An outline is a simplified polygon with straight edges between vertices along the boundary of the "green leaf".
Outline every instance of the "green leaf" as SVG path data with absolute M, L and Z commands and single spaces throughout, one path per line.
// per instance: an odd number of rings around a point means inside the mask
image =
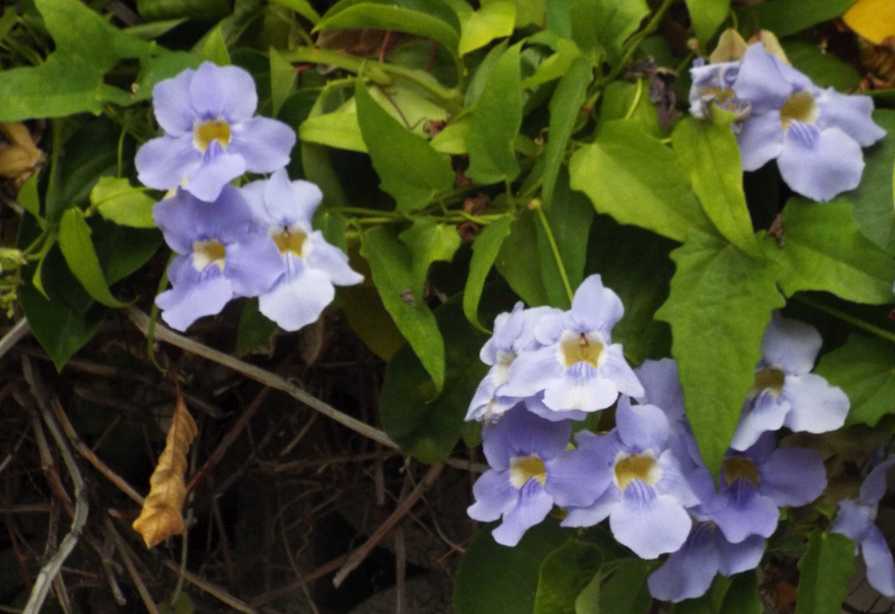
M 549 106 L 550 115 L 549 134 L 544 154 L 544 171 L 542 183 L 542 197 L 546 207 L 550 207 L 560 169 L 565 159 L 567 147 L 582 108 L 585 102 L 588 88 L 593 79 L 593 68 L 590 62 L 583 58 L 578 58 L 573 63 L 558 84 Z
M 671 254 L 676 266 L 669 298 L 655 316 L 671 324 L 673 338 L 672 353 L 679 366 L 688 417 L 706 466 L 716 474 L 738 422 L 743 402 L 753 383 L 755 366 L 760 358 L 761 340 L 773 310 L 782 306 L 784 301 L 776 286 L 777 272 L 772 263 L 751 258 L 732 245 L 711 237 L 695 234 Z
M 435 262 L 450 262 L 461 244 L 461 239 L 456 226 L 448 224 L 439 224 L 424 218 L 417 218 L 411 227 L 399 235 L 400 240 L 406 245 L 410 252 L 412 261 L 413 289 L 416 300 L 422 302 L 424 298 L 424 288 L 430 266 Z
M 40 200 L 38 192 L 38 184 L 39 174 L 37 172 L 27 179 L 20 189 L 17 198 L 17 202 L 38 221 L 41 222 L 42 220 L 40 212 Z
M 283 105 L 293 90 L 296 77 L 296 72 L 290 61 L 275 48 L 271 47 L 269 51 L 272 111 L 274 116 L 278 116 Z
M 594 215 L 593 208 L 585 196 L 579 192 L 573 192 L 569 186 L 568 174 L 563 171 L 560 175 L 553 206 L 544 212 L 556 242 L 565 271 L 573 290 L 580 284 L 584 276 L 585 263 L 587 258 L 588 238 Z M 557 263 L 542 224 L 537 225 L 537 241 L 540 264 L 541 279 L 552 306 L 565 308 L 570 307 L 568 294 L 562 282 Z
M 648 591 L 646 581 L 649 574 L 652 570 L 652 564 L 648 561 L 633 559 L 624 559 L 615 563 L 615 570 L 603 584 L 600 594 L 600 612 L 610 613 L 645 614 L 649 611 L 652 601 Z
M 764 610 L 758 590 L 758 580 L 755 572 L 739 573 L 734 576 L 731 584 L 726 593 L 721 611 L 725 614 L 763 614 Z
M 737 141 L 730 127 L 686 117 L 676 127 L 672 135 L 674 149 L 683 166 L 688 170 L 691 182 L 704 211 L 723 237 L 753 256 L 759 254 L 759 245 L 755 237 L 743 187 L 743 174 Z
M 159 231 L 130 228 L 114 224 L 97 221 L 94 228 L 93 236 L 98 257 L 102 266 L 106 281 L 110 286 L 126 278 L 144 266 L 158 250 L 162 243 L 162 238 Z
M 895 259 L 861 235 L 853 216 L 851 206 L 848 202 L 836 201 L 820 204 L 800 199 L 794 199 L 788 202 L 783 212 L 783 246 L 768 237 L 765 242 L 767 254 L 781 264 L 781 286 L 787 295 L 806 290 L 828 291 L 846 300 L 870 304 L 886 304 L 892 301 L 892 281 L 895 274 Z
M 81 284 L 94 299 L 107 306 L 115 308 L 127 305 L 119 301 L 111 294 L 91 238 L 91 231 L 80 209 L 73 208 L 67 210 L 63 215 L 60 225 L 58 238 L 61 251 L 70 269 Z
M 515 155 L 514 142 L 520 130 L 522 118 L 522 98 L 520 70 L 520 45 L 517 44 L 504 51 L 488 76 L 485 88 L 472 111 L 470 131 L 467 137 L 467 145 L 469 150 L 470 164 L 467 175 L 478 183 L 487 184 L 514 180 L 520 171 Z
M 573 155 L 570 164 L 571 187 L 587 193 L 598 212 L 609 214 L 622 224 L 634 224 L 680 242 L 685 241 L 691 229 L 707 234 L 714 234 L 713 226 L 702 210 L 690 186 L 685 173 L 674 152 L 658 140 L 644 133 L 635 123 L 621 121 L 605 124 L 595 144 L 582 147 Z
M 604 578 L 602 574 L 597 572 L 575 599 L 574 610 L 574 614 L 600 614 L 600 594 L 602 582 Z
M 792 65 L 806 74 L 820 87 L 832 87 L 838 90 L 845 91 L 856 90 L 860 83 L 862 77 L 855 68 L 833 55 L 822 50 L 816 45 L 808 42 L 797 40 L 783 40 L 782 45 L 786 54 Z
M 413 266 L 409 250 L 400 242 L 391 229 L 379 226 L 364 233 L 362 253 L 370 265 L 373 281 L 387 311 L 420 360 L 433 381 L 435 394 L 441 393 L 445 380 L 445 345 L 434 315 L 426 304 L 415 299 L 412 290 L 414 281 Z
M 690 15 L 692 27 L 701 46 L 704 50 L 707 44 L 727 17 L 730 10 L 730 0 L 686 0 L 687 7 Z
M 308 1 L 309 0 L 271 0 L 272 2 L 291 9 L 307 19 L 313 24 L 319 23 L 320 16 Z
M 59 300 L 49 300 L 30 285 L 20 288 L 20 297 L 23 310 L 33 334 L 52 361 L 57 371 L 61 371 L 64 366 L 74 354 L 90 341 L 103 321 L 99 310 L 91 310 L 83 315 Z
M 543 84 L 563 77 L 568 71 L 574 61 L 583 54 L 577 45 L 571 40 L 557 36 L 553 32 L 543 31 L 529 37 L 528 42 L 532 44 L 545 44 L 553 49 L 554 53 L 538 64 L 535 72 L 522 80 L 522 89 L 533 89 Z
M 799 562 L 800 576 L 796 609 L 796 614 L 840 614 L 842 605 L 848 592 L 848 583 L 855 570 L 855 550 L 853 542 L 842 535 L 831 533 L 817 533 L 811 537 L 807 551 Z
M 222 23 L 220 23 L 210 30 L 194 47 L 193 52 L 202 58 L 212 62 L 220 66 L 225 66 L 232 63 L 223 30 Z
M 442 19 L 424 12 L 394 5 L 379 4 L 371 2 L 360 2 L 343 9 L 336 4 L 316 25 L 315 30 L 328 30 L 361 28 L 397 31 L 432 39 L 440 44 L 452 53 L 456 54 L 459 42 L 459 35 L 456 29 Z
M 235 352 L 238 356 L 243 357 L 252 354 L 262 354 L 271 355 L 274 349 L 273 338 L 277 331 L 277 325 L 260 312 L 257 301 L 246 301 L 241 311 L 238 325 Z
M 552 523 L 543 523 L 528 531 L 517 546 L 510 548 L 496 544 L 487 530 L 481 528 L 461 560 L 456 579 L 453 601 L 456 614 L 495 614 L 500 613 L 527 614 L 533 611 L 535 597 L 542 561 L 569 537 L 569 533 Z
M 395 198 L 397 210 L 412 211 L 429 205 L 438 193 L 451 189 L 454 184 L 454 174 L 449 156 L 436 152 L 426 140 L 410 132 L 375 102 L 362 83 L 358 81 L 356 91 L 357 119 L 375 169 L 381 180 L 381 188 Z
M 599 569 L 602 562 L 601 550 L 596 546 L 576 539 L 572 539 L 548 555 L 541 565 L 534 606 L 533 614 L 575 614 L 575 600 Z
M 865 167 L 860 184 L 856 190 L 843 195 L 842 199 L 853 203 L 855 218 L 863 233 L 876 244 L 890 253 L 895 254 L 895 193 L 893 193 L 893 173 L 895 173 L 895 140 L 890 136 L 865 151 Z M 874 112 L 873 119 L 890 135 L 895 134 L 895 110 L 887 109 L 880 109 Z
M 447 125 L 434 137 L 430 143 L 433 149 L 441 153 L 456 155 L 463 155 L 468 153 L 467 140 L 470 127 L 470 122 L 469 118 L 464 117 Z
M 596 42 L 605 50 L 611 62 L 616 62 L 621 58 L 625 42 L 637 29 L 650 10 L 645 0 L 571 0 L 571 21 L 574 38 L 583 49 L 592 48 Z
M 156 200 L 147 195 L 145 189 L 131 186 L 130 182 L 125 178 L 101 177 L 90 192 L 90 202 L 104 218 L 117 224 L 137 228 L 155 228 L 152 212 Z
M 463 0 L 453 3 L 453 5 L 461 24 L 461 34 L 459 42 L 459 55 L 464 55 L 476 49 L 483 47 L 495 39 L 510 36 L 515 26 L 517 7 L 514 0 L 484 0 L 479 10 L 475 11 Z
M 826 378 L 832 385 L 840 387 L 848 396 L 851 404 L 848 416 L 848 424 L 866 424 L 873 427 L 887 414 L 895 412 L 895 405 L 892 400 L 895 396 L 895 347 L 891 342 L 874 337 L 852 334 L 845 345 L 821 357 L 816 369 L 816 373 Z
M 399 351 L 388 364 L 379 400 L 379 413 L 384 429 L 405 451 L 423 462 L 430 463 L 442 461 L 450 454 L 460 438 L 465 425 L 464 420 L 471 397 L 488 368 L 478 360 L 471 360 L 479 351 L 486 338 L 470 327 L 456 302 L 449 302 L 436 310 L 439 328 L 450 341 L 446 350 L 446 373 L 444 391 L 433 400 L 436 393 L 431 379 L 413 352 L 406 346 Z
M 138 37 L 148 41 L 154 40 L 162 36 L 187 21 L 187 18 L 176 18 L 157 21 L 151 21 L 124 28 L 122 31 L 130 35 Z
M 842 15 L 856 0 L 770 0 L 752 9 L 758 27 L 772 31 L 780 38 L 799 32 L 819 23 L 833 19 Z
M 475 239 L 472 246 L 472 255 L 469 266 L 469 272 L 463 295 L 463 310 L 469 322 L 482 332 L 487 332 L 486 328 L 479 322 L 478 309 L 484 287 L 488 274 L 493 266 L 504 241 L 510 234 L 513 218 L 508 215 L 486 226 Z
M 601 104 L 599 110 L 599 127 L 606 125 L 611 121 L 629 119 L 628 125 L 636 125 L 647 134 L 660 139 L 663 135 L 663 130 L 659 123 L 657 110 L 648 94 L 649 85 L 645 79 L 639 79 L 634 83 L 623 81 L 614 81 L 608 84 L 603 92 Z
M 355 99 L 351 98 L 332 112 L 319 114 L 312 114 L 299 126 L 299 137 L 302 143 L 315 143 L 331 147 L 364 153 L 368 151 L 358 124 Z
M 177 17 L 186 17 L 204 19 L 222 18 L 230 13 L 230 3 L 226 0 L 137 0 L 137 9 L 144 20 L 153 20 Z
M 540 274 L 540 267 L 533 265 L 538 257 L 538 223 L 532 211 L 524 211 L 513 223 L 510 234 L 502 243 L 495 265 L 498 271 L 518 296 L 530 307 L 549 304 L 549 298 Z

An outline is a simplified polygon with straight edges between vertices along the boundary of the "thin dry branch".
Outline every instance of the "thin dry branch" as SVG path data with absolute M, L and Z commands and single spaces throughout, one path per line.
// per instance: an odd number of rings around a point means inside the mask
M 26 319 L 22 317 L 0 340 L 0 359 L 23 338 L 30 332 L 30 326 Z

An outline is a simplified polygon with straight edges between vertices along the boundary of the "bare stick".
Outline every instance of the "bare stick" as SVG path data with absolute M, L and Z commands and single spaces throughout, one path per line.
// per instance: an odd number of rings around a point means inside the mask
M 30 326 L 25 318 L 21 318 L 0 340 L 0 359 L 23 338 L 30 332 Z
M 179 565 L 169 560 L 163 560 L 164 565 L 170 569 L 175 573 L 182 574 L 183 579 L 236 610 L 248 614 L 256 614 L 257 611 L 245 602 L 228 593 L 222 588 L 215 584 L 208 581 L 185 569 L 181 569 Z
M 108 531 L 112 536 L 118 551 L 123 561 L 128 572 L 136 587 L 147 610 L 151 614 L 159 614 L 159 611 L 152 597 L 137 570 L 133 560 L 135 556 L 124 539 L 118 532 L 108 515 L 104 520 Z
M 52 582 L 60 572 L 63 563 L 74 548 L 86 523 L 89 509 L 84 482 L 76 462 L 68 447 L 66 440 L 49 410 L 49 403 L 44 391 L 36 385 L 35 374 L 27 357 L 22 358 L 25 377 L 28 381 L 37 400 L 39 409 L 49 431 L 59 450 L 74 487 L 75 499 L 74 515 L 71 527 L 55 554 L 42 568 L 35 582 L 27 604 L 23 611 L 24 614 L 36 614 L 41 610 Z
M 339 587 L 351 572 L 359 566 L 367 557 L 370 553 L 406 515 L 429 488 L 434 484 L 444 467 L 441 462 L 430 467 L 420 482 L 413 490 L 397 507 L 392 513 L 370 536 L 367 541 L 351 553 L 342 567 L 333 579 L 334 586 Z

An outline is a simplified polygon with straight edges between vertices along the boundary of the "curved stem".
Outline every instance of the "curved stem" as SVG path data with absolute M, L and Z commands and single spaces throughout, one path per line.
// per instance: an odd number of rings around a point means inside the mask
M 802 296 L 796 296 L 795 300 L 809 306 L 824 312 L 866 332 L 870 333 L 882 339 L 895 343 L 895 333 L 864 321 L 849 314 L 842 310 L 813 300 Z
M 542 207 L 539 205 L 534 208 L 544 230 L 559 273 L 564 287 L 567 293 L 570 305 L 574 294 L 556 241 L 551 228 Z

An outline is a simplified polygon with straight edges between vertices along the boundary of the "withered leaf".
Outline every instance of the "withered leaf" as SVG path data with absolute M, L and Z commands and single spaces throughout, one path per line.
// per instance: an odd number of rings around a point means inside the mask
M 182 534 L 185 529 L 182 511 L 186 495 L 185 473 L 187 468 L 187 453 L 192 442 L 198 434 L 198 427 L 188 410 L 181 392 L 178 388 L 176 405 L 169 430 L 167 434 L 165 447 L 150 478 L 150 492 L 145 500 L 140 514 L 131 526 L 142 536 L 147 547 L 151 548 L 173 535 Z

